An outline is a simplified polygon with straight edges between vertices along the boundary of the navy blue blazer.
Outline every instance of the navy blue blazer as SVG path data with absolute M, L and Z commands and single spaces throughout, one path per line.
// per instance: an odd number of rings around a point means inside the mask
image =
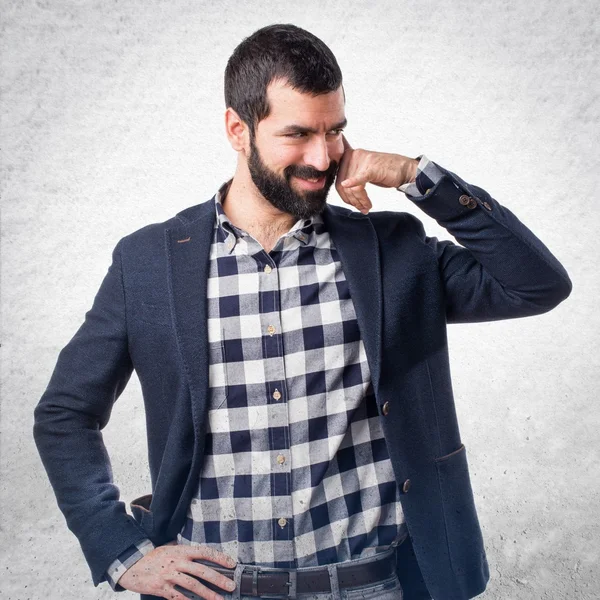
M 450 377 L 446 324 L 517 318 L 546 313 L 570 295 L 572 284 L 563 266 L 530 230 L 485 191 L 441 167 L 444 175 L 427 196 L 410 200 L 449 231 L 461 245 L 427 236 L 420 220 L 405 212 L 383 211 L 364 214 L 328 204 L 323 216 L 343 265 L 368 358 L 375 395 L 416 559 L 414 565 L 435 600 L 463 600 L 482 593 L 490 576 L 469 477 L 466 450 L 459 433 Z M 175 538 L 181 529 L 201 471 L 207 414 L 208 376 L 206 278 L 215 213 L 214 198 L 184 210 L 166 222 L 149 225 L 121 239 L 113 250 L 112 262 L 82 325 L 61 352 L 47 388 L 35 410 L 34 438 L 66 522 L 78 539 L 97 586 L 111 562 L 130 545 L 148 537 L 158 546 Z M 136 369 L 145 402 L 152 493 L 133 502 L 130 517 L 113 481 L 101 430 L 107 424 L 113 404 Z M 407 577 L 399 565 L 401 581 Z

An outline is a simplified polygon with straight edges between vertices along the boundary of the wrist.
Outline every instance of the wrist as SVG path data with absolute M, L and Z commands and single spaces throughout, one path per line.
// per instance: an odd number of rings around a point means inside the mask
M 415 183 L 417 175 L 418 167 L 420 161 L 420 157 L 411 160 L 411 164 L 410 177 L 409 181 L 406 183 Z

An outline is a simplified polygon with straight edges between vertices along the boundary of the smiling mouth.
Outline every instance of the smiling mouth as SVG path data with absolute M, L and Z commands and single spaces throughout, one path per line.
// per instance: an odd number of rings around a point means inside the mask
M 317 178 L 306 178 L 295 176 L 301 183 L 304 187 L 319 188 L 323 186 L 327 177 L 324 175 Z

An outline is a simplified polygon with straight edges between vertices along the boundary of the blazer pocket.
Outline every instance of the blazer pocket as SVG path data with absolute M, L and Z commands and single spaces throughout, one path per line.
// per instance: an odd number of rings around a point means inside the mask
M 452 458 L 453 457 L 459 453 L 465 450 L 465 448 L 464 444 L 460 444 L 462 445 L 456 450 L 448 454 L 441 457 L 436 458 L 435 460 L 437 463 L 445 461 Z
M 457 450 L 435 460 L 442 499 L 445 524 L 451 563 L 455 573 L 462 575 L 471 571 L 477 571 L 482 572 L 487 568 L 485 564 L 486 560 L 482 535 L 476 511 L 469 473 L 465 447 L 463 443 Z

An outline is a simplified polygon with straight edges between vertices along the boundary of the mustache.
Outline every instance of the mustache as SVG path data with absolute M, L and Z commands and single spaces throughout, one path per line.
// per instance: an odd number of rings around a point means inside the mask
M 331 161 L 329 168 L 325 171 L 320 171 L 308 166 L 289 165 L 285 170 L 287 178 L 294 176 L 304 178 L 320 178 L 324 176 L 328 178 L 334 176 L 337 172 L 339 165 L 337 161 Z

